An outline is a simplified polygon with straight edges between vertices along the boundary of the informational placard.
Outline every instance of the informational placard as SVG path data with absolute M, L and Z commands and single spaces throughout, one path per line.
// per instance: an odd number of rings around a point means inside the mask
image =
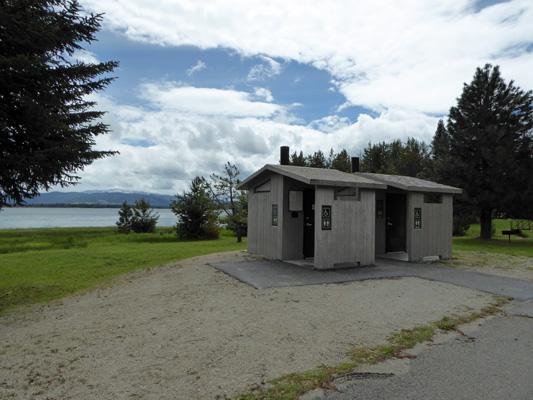
M 331 217 L 332 207 L 330 206 L 322 206 L 322 222 L 321 227 L 322 225 L 322 230 L 331 230 Z
M 303 191 L 289 191 L 289 211 L 292 212 L 299 212 L 303 211 Z
M 422 211 L 421 208 L 414 208 L 414 229 L 420 229 L 422 228 L 421 221 L 422 217 L 421 215 Z
M 272 226 L 278 226 L 278 206 L 277 204 L 273 204 L 272 207 Z

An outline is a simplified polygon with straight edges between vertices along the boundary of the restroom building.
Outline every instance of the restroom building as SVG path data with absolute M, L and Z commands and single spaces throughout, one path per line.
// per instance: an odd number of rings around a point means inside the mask
M 352 174 L 335 170 L 293 166 L 288 165 L 289 148 L 283 147 L 281 155 L 282 165 L 266 165 L 238 185 L 238 189 L 248 191 L 248 252 L 275 259 L 291 261 L 304 260 L 316 269 L 326 269 L 370 265 L 374 263 L 376 256 L 390 256 L 407 261 L 418 261 L 430 257 L 449 260 L 452 256 L 453 195 L 461 193 L 461 189 L 411 177 L 358 172 L 358 159 L 352 159 Z

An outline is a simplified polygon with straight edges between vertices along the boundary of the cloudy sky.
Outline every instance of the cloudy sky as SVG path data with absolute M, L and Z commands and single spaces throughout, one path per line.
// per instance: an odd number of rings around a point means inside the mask
M 96 149 L 121 151 L 119 155 L 95 162 L 80 173 L 81 184 L 68 190 L 118 189 L 172 194 L 181 193 L 195 176 L 220 172 L 228 161 L 236 164 L 244 178 L 265 164 L 279 162 L 279 146 L 288 145 L 292 151 L 311 153 L 319 149 L 327 154 L 332 147 L 336 153 L 344 148 L 355 157 L 370 143 L 411 137 L 430 142 L 440 118 L 445 117 L 460 95 L 464 84 L 471 82 L 476 67 L 489 63 L 500 66 L 503 77 L 526 90 L 533 89 L 533 2 L 529 0 L 330 0 L 79 0 L 86 11 L 106 14 L 98 40 L 76 57 L 86 61 L 120 61 L 120 66 L 115 72 L 118 79 L 104 91 L 95 96 L 99 109 L 109 111 L 105 118 L 113 133 L 97 138 Z

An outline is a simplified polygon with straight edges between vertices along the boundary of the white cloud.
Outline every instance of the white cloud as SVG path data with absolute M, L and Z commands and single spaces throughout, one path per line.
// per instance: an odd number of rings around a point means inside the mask
M 274 99 L 272 95 L 271 91 L 265 88 L 255 88 L 255 97 L 259 99 L 263 99 L 268 102 L 272 102 Z
M 208 3 L 191 0 L 166 1 L 165 6 L 158 7 L 141 0 L 83 0 L 82 4 L 89 9 L 105 13 L 105 23 L 109 28 L 119 30 L 132 39 L 163 45 L 190 45 L 202 48 L 230 48 L 249 56 L 262 55 L 263 62 L 250 70 L 249 79 L 258 80 L 279 72 L 282 67 L 274 58 L 294 60 L 328 70 L 340 84 L 339 88 L 350 103 L 381 111 L 388 108 L 398 107 L 433 113 L 445 113 L 454 101 L 462 87 L 462 83 L 471 79 L 475 68 L 489 62 L 500 65 L 503 73 L 513 68 L 517 58 L 524 64 L 530 54 L 524 48 L 533 42 L 533 3 L 529 0 L 511 0 L 478 10 L 480 2 L 472 0 L 448 1 L 410 0 L 403 3 L 392 0 L 355 2 L 311 0 L 301 4 L 283 0 L 254 1 L 232 0 L 212 0 Z M 532 81 L 525 67 L 519 76 L 513 76 L 519 86 Z
M 226 90 L 207 88 L 199 88 L 188 86 L 181 86 L 177 83 L 173 82 L 165 82 L 161 84 L 155 83 L 146 83 L 141 86 L 142 97 L 155 106 L 162 109 L 191 114 L 212 116 L 243 117 L 251 116 L 260 117 L 271 117 L 282 111 L 282 107 L 277 105 L 266 102 L 253 101 L 254 95 L 244 92 L 232 90 Z M 268 101 L 268 92 L 265 90 L 259 93 Z M 257 90 L 255 94 L 257 96 Z
M 244 177 L 267 163 L 277 163 L 280 145 L 289 145 L 292 151 L 314 152 L 345 149 L 352 155 L 358 155 L 369 143 L 414 137 L 429 143 L 436 128 L 439 115 L 445 115 L 461 93 L 463 82 L 470 82 L 476 68 L 488 62 L 500 65 L 503 77 L 527 90 L 533 88 L 533 51 L 533 3 L 529 0 L 512 0 L 478 10 L 480 2 L 472 0 L 340 1 L 311 0 L 301 3 L 282 0 L 214 0 L 199 2 L 194 0 L 166 1 L 157 6 L 142 0 L 81 0 L 82 5 L 91 12 L 104 13 L 105 28 L 118 31 L 132 40 L 167 46 L 189 45 L 201 48 L 226 48 L 245 56 L 260 57 L 261 62 L 249 70 L 248 78 L 255 87 L 252 92 L 193 87 L 175 82 L 146 82 L 139 88 L 146 106 L 130 106 L 114 103 L 112 99 L 99 97 L 100 108 L 111 111 L 104 120 L 112 125 L 113 133 L 97 137 L 97 148 L 119 150 L 122 155 L 97 161 L 82 172 L 84 188 L 98 188 L 104 182 L 116 182 L 118 188 L 175 194 L 186 188 L 194 176 L 220 172 L 226 162 L 236 163 Z M 354 124 L 333 114 L 307 125 L 290 113 L 298 104 L 279 106 L 269 89 L 259 82 L 282 73 L 285 63 L 276 60 L 294 60 L 330 72 L 335 89 L 347 98 L 337 112 L 354 104 L 373 110 L 372 116 L 362 113 Z M 187 71 L 192 75 L 205 67 L 200 61 Z M 134 143 L 148 143 L 149 147 L 135 146 Z
M 340 117 L 336 115 L 328 116 L 323 118 L 319 120 L 313 121 L 308 126 L 319 131 L 328 133 L 337 131 L 342 128 L 344 128 L 350 125 L 349 119 L 345 117 Z
M 198 60 L 197 64 L 187 70 L 187 74 L 188 76 L 192 76 L 196 73 L 206 68 L 206 64 L 200 60 Z
M 327 117 L 306 127 L 254 116 L 238 117 L 222 113 L 216 116 L 184 112 L 168 104 L 157 104 L 151 109 L 139 109 L 114 103 L 111 99 L 100 96 L 93 99 L 99 102 L 99 107 L 110 110 L 104 121 L 112 126 L 113 134 L 98 136 L 96 150 L 118 150 L 120 155 L 99 160 L 81 171 L 83 190 L 109 188 L 111 183 L 115 188 L 174 194 L 187 189 L 191 179 L 198 175 L 207 177 L 213 173 L 221 172 L 226 162 L 236 163 L 244 178 L 267 163 L 277 163 L 279 159 L 279 146 L 288 145 L 294 151 L 310 154 L 319 149 L 327 154 L 332 147 L 337 152 L 344 148 L 353 156 L 357 156 L 370 142 L 387 141 L 412 137 L 429 142 L 437 124 L 437 118 L 405 111 L 387 111 L 375 118 L 368 115 L 360 115 L 355 123 L 349 124 L 347 120 L 336 116 Z M 163 97 L 172 104 L 175 97 Z M 142 142 L 148 147 L 141 147 Z
M 96 64 L 100 63 L 100 61 L 95 54 L 89 51 L 82 49 L 84 50 L 76 50 L 71 57 L 67 57 L 72 61 L 78 61 L 83 62 L 89 64 Z
M 248 80 L 251 81 L 258 80 L 262 80 L 278 75 L 282 72 L 282 68 L 281 64 L 269 57 L 263 56 L 259 56 L 264 62 L 263 64 L 259 64 L 252 67 L 248 75 Z

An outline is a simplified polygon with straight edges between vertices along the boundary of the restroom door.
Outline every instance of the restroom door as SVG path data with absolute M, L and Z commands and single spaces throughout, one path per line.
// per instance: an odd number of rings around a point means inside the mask
M 406 194 L 386 194 L 386 219 L 387 223 L 386 230 L 386 252 L 406 252 Z
M 309 258 L 314 257 L 314 244 L 315 222 L 315 189 L 304 189 L 303 202 L 304 228 L 304 233 L 303 248 L 304 258 Z

